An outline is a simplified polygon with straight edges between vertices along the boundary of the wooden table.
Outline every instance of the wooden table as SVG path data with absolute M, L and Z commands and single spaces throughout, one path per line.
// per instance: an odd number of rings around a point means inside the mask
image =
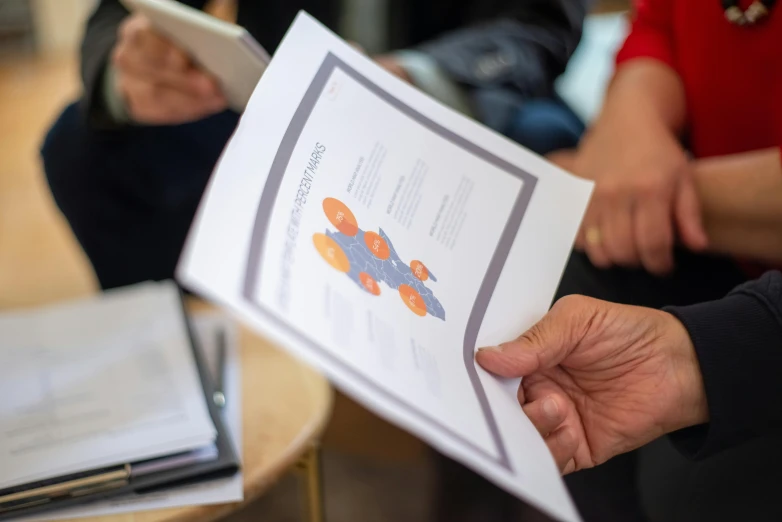
M 244 502 L 213 506 L 198 506 L 79 519 L 86 522 L 206 522 L 215 520 L 237 511 L 260 496 L 286 471 L 295 467 L 304 473 L 304 483 L 309 501 L 309 522 L 322 522 L 322 506 L 317 443 L 331 413 L 333 392 L 325 378 L 245 328 L 240 329 L 240 352 L 242 379 L 242 402 Z M 196 303 L 192 308 L 197 311 L 207 309 L 203 304 Z

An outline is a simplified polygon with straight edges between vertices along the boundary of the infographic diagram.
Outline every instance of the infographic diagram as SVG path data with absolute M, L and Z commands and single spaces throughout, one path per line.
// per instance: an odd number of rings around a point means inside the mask
M 414 315 L 423 317 L 429 315 L 445 321 L 445 310 L 430 288 L 423 284 L 428 281 L 437 282 L 437 278 L 421 260 L 412 260 L 409 265 L 402 261 L 385 232 L 380 228 L 378 232 L 365 231 L 360 228 L 352 211 L 342 202 L 334 198 L 326 198 L 323 202 L 323 210 L 330 223 L 336 228 L 336 232 L 327 229 L 325 233 L 317 233 L 313 235 L 313 242 L 317 251 L 332 268 L 345 274 L 361 288 L 370 294 L 376 296 L 381 296 L 380 282 L 384 283 L 393 291 L 397 291 L 402 301 Z

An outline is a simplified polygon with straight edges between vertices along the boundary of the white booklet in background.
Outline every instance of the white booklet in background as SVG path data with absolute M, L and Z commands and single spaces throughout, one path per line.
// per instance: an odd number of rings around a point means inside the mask
M 134 493 L 42 514 L 21 518 L 20 522 L 40 522 L 98 517 L 187 506 L 220 504 L 243 501 L 243 475 L 241 470 L 232 476 L 171 488 L 166 488 L 140 494 Z M 242 446 L 241 379 L 238 339 L 238 332 L 233 322 L 227 316 L 210 312 L 193 314 L 192 323 L 199 347 L 213 378 L 217 381 L 220 369 L 217 335 L 219 329 L 226 336 L 224 370 L 226 404 L 221 413 L 234 447 L 241 458 Z
M 215 77 L 218 81 L 232 109 L 238 112 L 243 111 L 269 60 L 269 55 L 257 41 L 242 27 L 214 17 L 204 12 L 173 0 L 122 0 L 123 4 L 131 11 L 144 14 L 155 29 L 182 48 L 197 64 Z
M 111 291 L 88 299 L 32 310 L 0 315 L 0 422 L 0 489 L 100 468 L 133 462 L 211 446 L 216 438 L 216 429 L 205 403 L 203 390 L 185 323 L 178 290 L 173 282 L 144 284 Z
M 551 302 L 591 192 L 592 184 L 570 175 L 492 131 L 451 110 L 380 68 L 303 12 L 296 19 L 263 76 L 213 176 L 193 226 L 177 274 L 183 284 L 233 311 L 252 327 L 323 370 L 337 386 L 374 411 L 563 521 L 580 519 L 544 442 L 520 409 L 516 396 L 518 381 L 501 381 L 481 370 L 473 360 L 475 349 L 515 338 L 544 315 Z

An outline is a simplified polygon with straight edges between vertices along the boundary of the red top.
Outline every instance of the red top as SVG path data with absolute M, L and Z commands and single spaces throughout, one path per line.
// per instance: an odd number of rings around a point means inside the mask
M 636 0 L 636 12 L 631 32 L 617 57 L 618 64 L 637 57 L 649 57 L 657 59 L 676 69 L 684 83 L 686 93 L 690 138 L 689 146 L 696 157 L 703 157 L 738 153 L 782 145 L 782 0 L 766 19 L 753 26 L 738 27 L 726 20 L 720 0 Z M 753 0 L 740 0 L 739 5 L 745 10 Z

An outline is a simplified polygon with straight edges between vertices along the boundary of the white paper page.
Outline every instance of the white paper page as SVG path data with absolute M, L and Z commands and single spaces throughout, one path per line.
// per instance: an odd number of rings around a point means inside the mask
M 108 293 L 103 296 L 33 311 L 0 315 L 0 440 L 0 488 L 100 467 L 145 459 L 201 447 L 215 439 L 215 429 L 208 412 L 185 326 L 177 290 L 173 283 L 161 284 L 150 283 Z
M 517 405 L 514 383 L 502 383 L 478 369 L 472 359 L 476 347 L 514 338 L 545 313 L 553 297 L 591 191 L 591 184 L 567 174 L 502 137 L 447 108 L 376 66 L 304 13 L 299 15 L 273 58 L 217 168 L 191 232 L 178 272 L 181 282 L 231 309 L 250 325 L 324 371 L 336 385 L 373 410 L 562 520 L 579 520 L 547 447 Z
M 232 477 L 214 480 L 174 489 L 139 495 L 126 496 L 64 510 L 56 511 L 45 516 L 20 518 L 20 521 L 29 522 L 94 517 L 133 512 L 167 509 L 186 506 L 207 505 L 239 502 L 243 500 L 243 477 L 241 470 Z M 242 440 L 241 395 L 241 378 L 236 328 L 233 322 L 220 315 L 211 313 L 196 315 L 193 322 L 198 338 L 212 375 L 217 375 L 217 344 L 215 340 L 219 328 L 226 332 L 226 354 L 224 383 L 226 399 L 226 405 L 221 414 L 224 422 L 238 455 L 241 461 Z

